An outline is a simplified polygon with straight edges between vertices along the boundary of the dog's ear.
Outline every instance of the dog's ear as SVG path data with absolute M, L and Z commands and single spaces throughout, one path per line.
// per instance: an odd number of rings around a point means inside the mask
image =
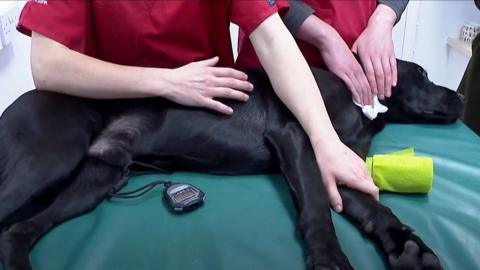
M 454 91 L 444 87 L 435 84 L 429 80 L 428 75 L 424 68 L 414 63 L 400 60 L 397 61 L 398 72 L 398 81 L 397 85 L 392 91 L 392 95 L 386 102 L 389 109 L 387 113 L 389 120 L 395 122 L 418 123 L 447 123 L 452 122 L 459 118 L 463 108 L 463 98 Z

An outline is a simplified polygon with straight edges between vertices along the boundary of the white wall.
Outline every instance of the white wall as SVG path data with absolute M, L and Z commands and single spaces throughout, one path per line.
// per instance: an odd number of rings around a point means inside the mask
M 447 37 L 458 37 L 462 25 L 466 22 L 475 22 L 480 23 L 480 12 L 476 7 L 473 0 L 466 1 L 411 1 L 409 4 L 409 14 L 407 14 L 407 20 L 416 22 L 407 24 L 404 45 L 403 58 L 417 63 L 423 66 L 429 74 L 430 79 L 436 83 L 450 88 L 456 90 L 466 67 L 469 59 L 457 51 L 447 46 Z
M 230 26 L 230 34 L 231 38 L 233 55 L 235 55 L 234 56 L 235 61 L 238 55 L 238 37 L 239 27 L 236 25 L 231 23 Z
M 29 55 L 30 55 L 30 38 L 27 37 L 19 33 L 16 33 L 11 43 L 0 50 L 0 113 L 20 95 L 25 92 L 34 88 L 33 81 L 31 75 Z M 8 4 L 7 2 L 0 2 L 0 10 Z M 22 3 L 18 3 L 18 7 L 23 6 Z

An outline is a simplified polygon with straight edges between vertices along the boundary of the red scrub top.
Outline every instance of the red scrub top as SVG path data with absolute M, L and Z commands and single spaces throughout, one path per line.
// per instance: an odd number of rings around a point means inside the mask
M 86 1 L 76 0 L 30 0 L 21 13 L 18 30 L 27 35 L 34 31 L 63 44 L 71 49 L 112 63 L 135 66 L 152 67 L 175 68 L 191 62 L 220 56 L 220 66 L 234 66 L 230 40 L 229 21 L 237 23 L 248 36 L 258 25 L 275 12 L 288 6 L 286 0 L 183 0 L 167 1 L 145 0 L 117 0 L 113 1 L 97 0 Z
M 315 15 L 333 27 L 340 35 L 350 48 L 366 27 L 369 19 L 376 8 L 377 3 L 376 0 L 352 0 L 348 1 L 332 0 L 301 0 L 315 10 Z M 259 67 L 260 63 L 250 42 L 243 33 L 239 33 L 239 56 L 236 63 L 237 67 Z M 297 39 L 297 43 L 308 63 L 313 66 L 324 66 L 321 56 L 317 48 L 312 45 Z

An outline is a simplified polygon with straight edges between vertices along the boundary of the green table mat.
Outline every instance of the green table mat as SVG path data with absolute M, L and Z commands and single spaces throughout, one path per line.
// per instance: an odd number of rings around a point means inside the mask
M 263 270 L 267 269 L 286 270 L 305 269 L 303 246 L 295 231 L 295 213 L 286 184 L 280 175 L 220 176 L 183 172 L 170 175 L 152 175 L 136 177 L 131 180 L 127 189 L 138 187 L 154 179 L 161 178 L 194 184 L 207 193 L 207 200 L 204 206 L 193 212 L 183 215 L 173 214 L 163 205 L 161 187 L 141 198 L 128 201 L 106 201 L 91 213 L 69 221 L 57 227 L 40 240 L 32 251 L 31 258 L 34 269 L 43 270 L 141 270 L 152 269 L 175 270 L 214 270 L 218 269 L 239 270 Z M 417 154 L 431 156 L 434 160 L 434 177 L 433 190 L 426 196 L 421 195 L 381 194 L 381 201 L 393 209 L 403 222 L 412 226 L 425 242 L 433 248 L 439 256 L 445 269 L 461 270 L 480 269 L 480 138 L 460 122 L 447 126 L 425 125 L 404 125 L 392 124 L 375 137 L 370 154 L 389 152 L 414 146 Z M 385 262 L 373 243 L 364 237 L 353 225 L 337 214 L 333 214 L 337 234 L 343 249 L 356 269 L 385 269 Z

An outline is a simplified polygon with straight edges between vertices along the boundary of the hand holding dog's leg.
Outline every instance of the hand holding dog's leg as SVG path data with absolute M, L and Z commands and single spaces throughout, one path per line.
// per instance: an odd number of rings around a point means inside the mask
M 342 143 L 319 144 L 313 142 L 313 144 L 316 156 L 322 175 L 323 182 L 327 190 L 331 205 L 337 212 L 341 212 L 343 208 L 342 199 L 338 190 L 338 186 L 343 185 L 359 190 L 370 195 L 376 199 L 379 197 L 379 190 L 374 184 L 372 179 L 368 172 L 364 161 L 351 150 Z
M 331 122 L 317 84 L 298 48 L 294 45 L 293 40 L 285 26 L 282 26 L 278 15 L 272 15 L 253 31 L 250 38 L 257 54 L 270 79 L 275 92 L 280 99 L 289 109 L 300 123 L 310 139 L 313 143 L 315 154 L 322 170 L 322 175 L 328 179 L 335 179 L 338 183 L 345 184 L 376 194 L 375 190 L 365 189 L 363 183 L 357 184 L 359 178 L 368 179 L 365 164 L 351 151 L 341 143 Z M 342 172 L 342 164 L 347 164 L 347 173 Z M 335 204 L 342 204 L 335 200 Z M 285 69 L 288 65 L 290 69 Z
M 274 153 L 278 156 L 281 170 L 285 177 L 291 190 L 299 213 L 297 222 L 299 231 L 306 244 L 308 259 L 309 269 L 328 269 L 351 270 L 352 268 L 347 258 L 342 251 L 334 230 L 331 214 L 325 187 L 319 179 L 321 175 L 311 146 L 306 135 L 298 123 L 290 122 L 283 127 L 267 131 L 267 141 L 274 147 Z

